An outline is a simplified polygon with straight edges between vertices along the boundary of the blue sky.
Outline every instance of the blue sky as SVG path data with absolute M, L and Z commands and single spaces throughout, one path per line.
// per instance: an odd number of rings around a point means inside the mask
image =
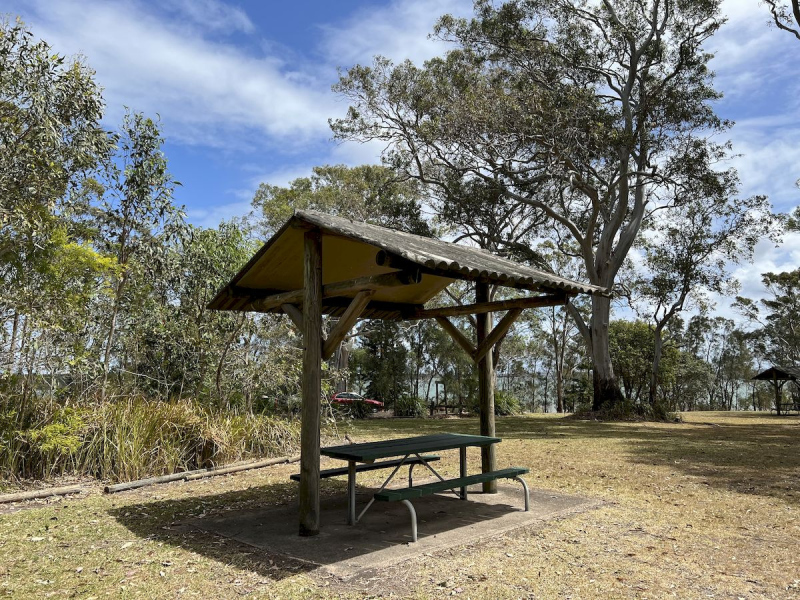
M 327 121 L 344 113 L 347 105 L 329 90 L 337 80 L 337 69 L 368 62 L 377 53 L 398 61 L 408 58 L 418 63 L 447 49 L 427 36 L 438 16 L 445 13 L 471 14 L 470 0 L 295 0 L 225 2 L 221 0 L 10 0 L 1 10 L 20 16 L 61 54 L 83 54 L 104 88 L 109 129 L 117 126 L 125 107 L 161 116 L 171 172 L 183 185 L 176 194 L 176 201 L 187 206 L 190 222 L 213 227 L 223 218 L 246 213 L 254 191 L 261 181 L 282 185 L 309 172 L 314 165 L 342 163 L 353 165 L 378 161 L 380 146 L 333 143 Z M 793 183 L 800 177 L 800 41 L 769 26 L 767 9 L 757 0 L 726 0 L 723 7 L 730 21 L 712 41 L 716 87 L 726 95 L 717 107 L 719 115 L 738 122 L 729 134 L 738 155 L 733 162 L 740 172 L 743 194 L 767 193 L 778 211 L 785 212 L 800 204 L 800 192 Z M 760 272 L 800 267 L 800 235 L 790 235 L 778 249 L 766 243 L 759 245 L 755 263 L 734 269 L 744 294 L 760 297 Z

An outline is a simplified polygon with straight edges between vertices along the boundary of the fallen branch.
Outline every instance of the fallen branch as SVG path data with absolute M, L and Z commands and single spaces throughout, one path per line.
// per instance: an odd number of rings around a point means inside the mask
M 165 483 L 180 480 L 186 476 L 187 472 L 180 472 L 167 475 L 132 481 L 123 483 L 105 486 L 104 491 L 106 493 L 114 493 L 160 483 Z
M 58 496 L 79 493 L 83 490 L 81 485 L 74 485 L 55 488 L 50 488 L 0 495 L 0 504 L 4 503 L 28 500 L 53 496 Z
M 192 481 L 207 477 L 238 472 L 253 469 L 280 464 L 296 462 L 300 459 L 299 455 L 292 457 L 286 457 L 266 460 L 253 463 L 213 469 L 185 474 L 184 481 Z
M 203 478 L 218 475 L 265 467 L 278 464 L 295 462 L 299 460 L 299 456 L 288 457 L 269 459 L 252 463 L 243 464 L 226 467 L 202 469 L 191 471 L 187 471 L 166 475 L 105 486 L 104 493 L 113 493 L 161 483 L 166 483 L 179 480 L 192 481 Z

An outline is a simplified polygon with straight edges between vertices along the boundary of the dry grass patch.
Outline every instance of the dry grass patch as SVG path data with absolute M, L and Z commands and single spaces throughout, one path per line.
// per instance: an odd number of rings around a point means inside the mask
M 694 413 L 682 424 L 569 422 L 550 415 L 498 419 L 499 466 L 520 465 L 531 467 L 530 486 L 597 498 L 610 503 L 604 508 L 430 556 L 344 583 L 308 573 L 309 567 L 178 525 L 185 519 L 245 508 L 296 502 L 296 487 L 287 480 L 296 464 L 199 482 L 169 484 L 116 495 L 52 501 L 37 508 L 0 516 L 0 594 L 18 597 L 234 598 L 239 597 L 362 597 L 366 595 L 403 597 L 536 598 L 663 598 L 800 598 L 800 419 L 741 413 Z M 350 432 L 358 441 L 439 431 L 477 432 L 477 419 L 456 420 L 368 420 Z M 443 471 L 457 475 L 457 457 L 444 453 Z M 344 493 L 344 482 L 336 480 L 323 485 L 324 494 Z M 381 474 L 369 473 L 360 481 L 377 483 Z M 477 465 L 477 452 L 469 462 Z

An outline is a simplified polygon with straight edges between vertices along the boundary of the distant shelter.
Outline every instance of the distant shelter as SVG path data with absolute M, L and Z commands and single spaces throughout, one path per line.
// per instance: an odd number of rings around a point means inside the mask
M 776 366 L 774 365 L 753 377 L 752 380 L 770 381 L 773 385 L 775 393 L 775 409 L 778 416 L 792 412 L 796 412 L 800 413 L 800 403 L 797 393 L 793 394 L 792 400 L 788 402 L 784 402 L 783 397 L 783 388 L 787 382 L 793 382 L 797 392 L 800 391 L 800 384 L 797 383 L 800 379 L 800 366 Z

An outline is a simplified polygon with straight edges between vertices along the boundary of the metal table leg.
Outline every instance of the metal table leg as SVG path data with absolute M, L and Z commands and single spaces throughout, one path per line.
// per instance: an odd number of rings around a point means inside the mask
M 463 478 L 467 476 L 467 448 L 462 446 L 459 450 L 460 456 L 460 477 Z M 467 487 L 460 487 L 460 497 L 463 501 L 467 499 Z
M 356 482 L 356 465 L 355 461 L 348 461 L 348 514 L 347 525 L 354 525 L 356 522 L 355 514 L 356 496 L 355 492 Z

